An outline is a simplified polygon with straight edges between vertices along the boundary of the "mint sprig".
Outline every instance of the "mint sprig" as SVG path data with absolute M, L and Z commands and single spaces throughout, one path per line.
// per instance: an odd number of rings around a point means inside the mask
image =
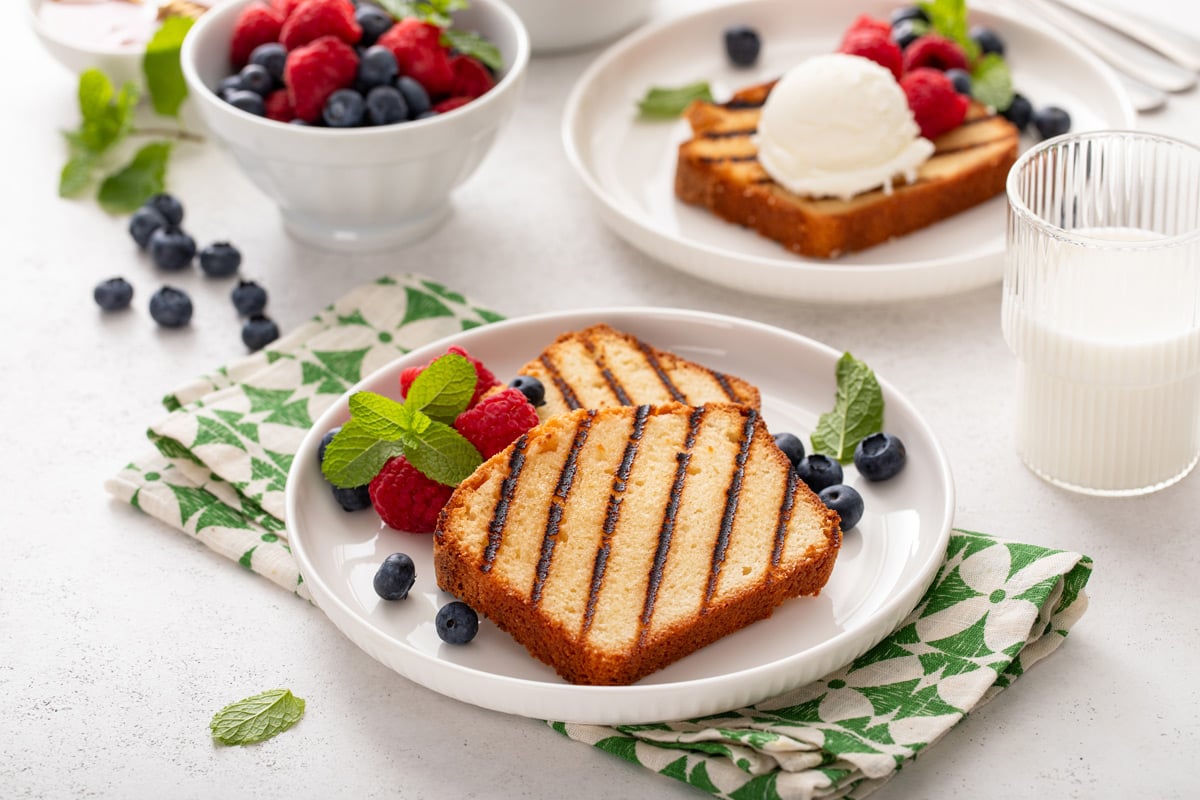
M 305 700 L 297 697 L 288 689 L 275 689 L 252 696 L 228 705 L 216 713 L 210 723 L 210 729 L 215 740 L 225 745 L 246 745 L 264 741 L 294 726 L 305 713 Z
M 833 409 L 819 417 L 817 426 L 810 438 L 814 452 L 830 456 L 843 463 L 851 462 L 856 445 L 865 437 L 882 430 L 884 401 L 878 381 L 870 367 L 847 352 L 837 361 L 836 372 L 837 390 Z
M 1005 60 L 995 52 L 984 55 L 975 62 L 971 71 L 972 79 L 972 97 L 979 102 L 1002 112 L 1008 109 L 1012 102 L 1014 94 L 1010 70 Z
M 498 47 L 477 33 L 452 28 L 452 16 L 455 11 L 466 9 L 470 4 L 466 0 L 375 0 L 395 19 L 415 18 L 443 29 L 440 39 L 441 44 L 462 54 L 475 58 L 491 70 L 496 71 L 503 69 L 503 57 Z
M 442 30 L 441 43 L 465 55 L 473 57 L 493 71 L 499 71 L 504 67 L 503 57 L 498 47 L 477 33 L 448 28 Z
M 934 30 L 939 34 L 957 43 L 963 50 L 969 62 L 974 62 L 980 52 L 978 44 L 969 36 L 968 15 L 966 0 L 922 0 L 917 4 L 927 15 Z
M 695 99 L 712 103 L 713 98 L 709 84 L 703 80 L 683 86 L 671 88 L 651 87 L 637 105 L 642 117 L 664 119 L 677 118 Z
M 328 481 L 341 488 L 351 488 L 368 484 L 389 459 L 403 454 L 415 468 L 434 481 L 453 487 L 468 476 L 483 462 L 476 448 L 452 427 L 453 420 L 465 409 L 473 397 L 477 379 L 475 368 L 466 358 L 456 354 L 447 354 L 432 362 L 413 382 L 404 403 L 370 392 L 357 392 L 350 397 L 351 418 L 327 445 L 321 470 Z

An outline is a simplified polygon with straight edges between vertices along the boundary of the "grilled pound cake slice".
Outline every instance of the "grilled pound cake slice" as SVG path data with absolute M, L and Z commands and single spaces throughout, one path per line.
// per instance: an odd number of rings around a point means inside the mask
M 737 377 L 726 375 L 651 346 L 635 337 L 604 324 L 598 324 L 582 330 L 562 334 L 538 357 L 520 369 L 519 374 L 537 378 L 545 388 L 545 404 L 537 409 L 543 421 L 554 415 L 575 409 L 674 402 L 696 405 L 712 402 L 734 402 L 760 408 L 760 392 L 755 386 Z
M 785 599 L 818 593 L 830 576 L 841 541 L 839 519 L 801 482 L 754 409 L 734 404 L 711 404 L 697 408 L 671 403 L 570 412 L 544 422 L 488 461 L 459 486 L 443 510 L 434 536 L 434 561 L 438 585 L 482 613 L 573 684 L 627 685 L 767 615 Z
M 848 199 L 805 197 L 792 193 L 773 181 L 758 161 L 754 137 L 762 107 L 774 83 L 766 83 L 740 90 L 728 103 L 716 104 L 694 101 L 685 113 L 694 136 L 679 146 L 675 183 L 675 194 L 685 202 L 707 208 L 721 218 L 746 226 L 799 254 L 810 257 L 829 258 L 868 248 L 950 217 L 1003 192 L 1007 175 L 1017 156 L 1019 133 L 1010 122 L 972 102 L 965 123 L 934 140 L 935 152 L 917 171 L 917 179 L 910 184 L 898 179 L 890 195 L 879 188 Z

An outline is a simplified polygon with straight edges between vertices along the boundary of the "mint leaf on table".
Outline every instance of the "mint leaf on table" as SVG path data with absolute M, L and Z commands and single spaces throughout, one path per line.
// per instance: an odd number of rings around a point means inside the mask
M 214 738 L 223 745 L 245 745 L 264 741 L 294 726 L 305 713 L 305 701 L 286 689 L 275 689 L 234 702 L 217 712 L 210 723 L 210 729 Z
M 328 481 L 339 488 L 352 488 L 368 484 L 378 473 L 389 459 L 404 454 L 404 446 L 398 441 L 383 440 L 352 418 L 333 438 L 327 447 L 322 465 L 322 473 Z
M 650 118 L 676 118 L 695 100 L 712 102 L 713 98 L 709 84 L 703 80 L 691 84 L 674 88 L 653 87 L 648 90 L 644 98 L 637 102 L 642 116 Z
M 180 49 L 185 36 L 196 20 L 189 17 L 171 16 L 164 20 L 148 44 L 142 62 L 142 66 L 153 107 L 157 113 L 166 116 L 177 116 L 179 108 L 188 94 L 180 63 Z
M 415 408 L 434 420 L 450 423 L 467 407 L 475 392 L 477 376 L 474 366 L 463 355 L 447 354 L 436 359 L 418 375 L 409 388 L 406 398 L 405 405 Z
M 969 37 L 968 14 L 966 0 L 922 0 L 917 4 L 927 15 L 934 30 L 939 34 L 957 43 L 963 50 L 969 62 L 973 62 L 979 55 L 979 45 Z
M 884 403 L 882 392 L 874 373 L 865 363 L 856 359 L 847 351 L 839 360 L 836 367 L 837 388 L 834 408 L 820 416 L 816 429 L 810 437 L 814 452 L 830 456 L 843 463 L 851 462 L 856 445 L 865 437 L 882 430 Z
M 475 447 L 452 427 L 426 417 L 427 423 L 413 428 L 405 437 L 405 456 L 413 466 L 430 479 L 449 486 L 455 486 L 474 472 L 482 462 L 481 455 Z M 416 411 L 417 416 L 425 416 Z
M 164 191 L 167 160 L 172 148 L 170 142 L 152 142 L 139 149 L 129 163 L 105 179 L 99 189 L 98 200 L 101 206 L 110 213 L 131 213 L 152 196 Z
M 97 166 L 97 157 L 89 152 L 83 151 L 72 156 L 64 166 L 60 175 L 59 190 L 59 195 L 63 197 L 74 197 L 79 195 L 92 183 L 94 170 Z
M 441 35 L 442 44 L 451 48 L 465 55 L 475 58 L 491 70 L 496 71 L 503 69 L 504 64 L 502 55 L 498 47 L 477 33 L 448 28 Z
M 982 56 L 974 65 L 971 71 L 972 79 L 972 97 L 979 102 L 1002 112 L 1010 107 L 1014 94 L 1010 70 L 1005 60 L 996 53 L 989 53 Z
M 96 154 L 103 152 L 117 143 L 129 132 L 133 122 L 133 113 L 138 97 L 138 89 L 131 83 L 125 84 L 116 92 L 109 78 L 97 69 L 90 69 L 81 74 L 78 89 L 78 100 L 82 119 L 79 129 L 70 133 L 68 139 L 71 144 Z

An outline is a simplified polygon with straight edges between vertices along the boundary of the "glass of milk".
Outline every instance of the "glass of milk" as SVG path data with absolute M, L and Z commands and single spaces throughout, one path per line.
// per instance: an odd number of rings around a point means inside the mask
M 1003 333 L 1018 362 L 1017 446 L 1023 461 L 1040 477 L 1063 488 L 1096 495 L 1139 495 L 1165 488 L 1186 476 L 1200 458 L 1200 147 L 1147 132 L 1099 131 L 1059 136 L 1028 151 L 1015 163 L 1006 182 L 1009 204 L 1002 312 Z

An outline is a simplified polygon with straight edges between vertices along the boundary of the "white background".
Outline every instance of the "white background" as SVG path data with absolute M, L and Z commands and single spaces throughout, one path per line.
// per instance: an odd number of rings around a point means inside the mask
M 169 277 L 192 294 L 197 314 L 186 331 L 162 331 L 149 319 L 145 302 L 162 279 L 130 243 L 123 220 L 54 194 L 65 150 L 58 130 L 76 125 L 75 79 L 45 55 L 25 24 L 23 2 L 0 2 L 0 74 L 5 75 L 0 182 L 0 406 L 5 420 L 0 443 L 0 797 L 309 797 L 698 798 L 697 791 L 560 736 L 542 724 L 461 705 L 401 679 L 348 643 L 318 610 L 104 494 L 104 478 L 149 448 L 143 436 L 164 390 L 244 353 L 225 281 Z M 287 331 L 356 284 L 399 270 L 422 271 L 509 315 L 600 305 L 672 305 L 746 316 L 801 332 L 864 359 L 909 397 L 934 425 L 956 470 L 957 526 L 1088 553 L 1096 562 L 1090 609 L 1062 649 L 902 771 L 878 798 L 1191 797 L 1200 724 L 1196 660 L 1199 656 L 1200 474 L 1143 499 L 1097 500 L 1065 493 L 1040 482 L 1021 465 L 1013 448 L 1014 365 L 1000 334 L 998 284 L 952 299 L 869 308 L 825 308 L 740 295 L 703 284 L 650 261 L 602 228 L 562 153 L 558 124 L 568 90 L 598 50 L 532 61 L 520 108 L 481 169 L 458 193 L 455 214 L 433 237 L 387 255 L 339 257 L 306 250 L 285 236 L 274 209 L 215 145 L 178 147 L 168 182 L 187 206 L 186 228 L 201 242 L 230 238 L 245 254 L 244 272 L 270 290 L 269 314 Z M 279 685 L 308 699 L 308 714 L 295 729 L 258 747 L 219 748 L 209 738 L 208 719 L 228 702 Z M 1200 94 L 1194 89 L 1142 121 L 1142 127 L 1194 139 L 1200 136 Z M 119 273 L 135 283 L 135 309 L 112 317 L 101 316 L 90 297 L 94 283 Z M 1200 36 L 1198 6 L 1173 0 L 1121 0 L 1121 4 Z M 693 5 L 673 0 L 655 10 L 662 17 Z

